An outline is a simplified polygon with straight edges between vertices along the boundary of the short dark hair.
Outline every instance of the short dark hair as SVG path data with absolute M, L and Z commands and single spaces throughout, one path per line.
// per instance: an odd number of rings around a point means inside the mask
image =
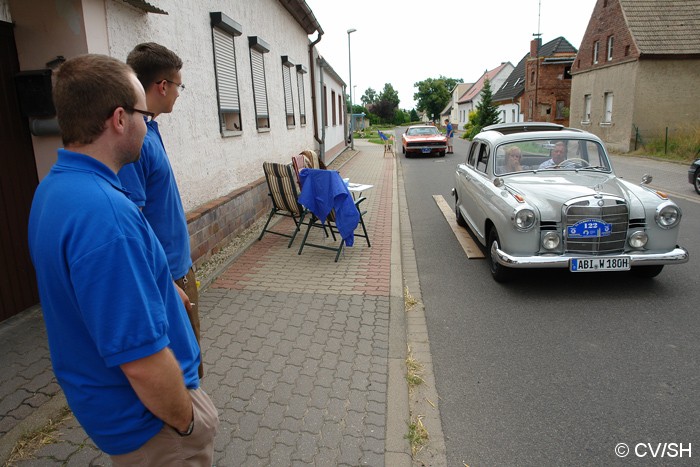
M 64 62 L 55 73 L 55 83 L 53 89 L 53 99 L 64 145 L 75 144 L 91 144 L 104 130 L 106 121 L 118 106 L 133 108 L 137 100 L 133 82 L 129 78 L 134 72 L 124 63 L 106 55 L 88 54 L 75 57 Z
M 150 85 L 168 78 L 182 68 L 183 63 L 179 56 L 162 45 L 152 42 L 137 44 L 127 57 L 127 64 L 132 67 L 143 86 L 146 91 Z

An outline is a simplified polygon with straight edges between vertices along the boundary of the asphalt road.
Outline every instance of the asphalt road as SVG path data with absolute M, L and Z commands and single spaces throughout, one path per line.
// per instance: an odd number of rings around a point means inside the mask
M 685 212 L 679 244 L 689 249 L 692 258 L 687 264 L 665 268 L 657 278 L 642 280 L 625 273 L 572 274 L 564 270 L 529 271 L 507 286 L 493 282 L 485 260 L 468 260 L 432 197 L 442 194 L 452 207 L 451 191 L 456 164 L 466 157 L 466 142 L 455 139 L 455 154 L 440 158 L 405 158 L 397 151 L 404 179 L 429 336 L 449 466 L 643 465 L 699 465 L 700 454 L 700 326 L 697 311 L 700 295 L 697 270 L 700 254 L 700 199 L 687 182 L 686 167 L 636 158 L 614 157 L 614 165 L 619 175 L 635 181 L 648 171 L 656 177 L 652 185 L 668 191 Z M 624 459 L 615 454 L 624 442 L 631 451 Z

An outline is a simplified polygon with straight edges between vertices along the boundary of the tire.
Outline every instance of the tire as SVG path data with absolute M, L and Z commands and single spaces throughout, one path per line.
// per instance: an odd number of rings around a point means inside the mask
M 458 199 L 459 198 L 455 197 L 455 209 L 456 221 L 459 226 L 463 227 L 467 227 L 467 225 L 466 221 L 462 215 L 460 209 L 459 211 L 458 203 Z
M 696 193 L 700 194 L 700 169 L 698 169 L 697 171 L 696 169 L 695 175 L 694 186 Z
M 644 278 L 651 278 L 655 277 L 660 274 L 664 266 L 662 265 L 651 265 L 649 266 L 639 266 L 631 268 L 631 272 L 634 276 Z
M 405 155 L 406 159 L 410 158 L 412 157 L 411 153 L 407 151 L 406 153 L 405 151 Z
M 514 271 L 501 265 L 501 264 L 497 262 L 493 254 L 493 251 L 500 246 L 498 234 L 495 228 L 491 228 L 488 237 L 487 250 L 490 270 L 493 278 L 496 282 L 503 283 L 509 282 L 512 279 Z
M 406 150 L 405 146 L 402 145 L 402 153 L 405 154 L 406 154 Z
M 440 151 L 438 155 L 440 156 L 438 157 L 445 157 L 446 153 L 446 151 Z

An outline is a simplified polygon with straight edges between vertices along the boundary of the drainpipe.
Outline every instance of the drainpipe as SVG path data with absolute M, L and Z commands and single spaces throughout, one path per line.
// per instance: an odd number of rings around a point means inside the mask
M 320 145 L 320 152 L 319 157 L 325 164 L 325 143 L 326 123 L 325 118 L 327 114 L 326 109 L 327 104 L 326 99 L 323 99 L 324 79 L 324 74 L 323 70 L 325 61 L 321 56 L 318 60 L 319 72 L 319 87 L 321 95 L 322 100 L 321 105 L 321 135 L 320 139 L 316 138 Z
M 317 39 L 309 44 L 309 65 L 311 69 L 310 71 L 312 106 L 312 114 L 314 129 L 314 138 L 319 144 L 322 149 L 324 141 L 319 139 L 318 132 L 317 109 L 316 103 L 317 99 L 315 81 L 315 70 L 314 49 L 316 44 L 321 40 L 323 33 L 321 30 L 317 30 L 318 34 Z

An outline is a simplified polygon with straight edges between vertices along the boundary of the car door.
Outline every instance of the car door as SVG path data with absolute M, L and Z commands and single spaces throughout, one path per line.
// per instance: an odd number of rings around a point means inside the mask
M 483 241 L 485 241 L 483 223 L 479 223 L 479 219 L 483 219 L 483 210 L 480 206 L 481 203 L 479 199 L 483 190 L 478 187 L 482 182 L 482 178 L 477 169 L 481 155 L 488 154 L 488 144 L 478 141 L 472 141 L 466 161 L 458 166 L 457 173 L 457 192 L 459 199 L 458 207 L 464 218 L 474 233 Z

